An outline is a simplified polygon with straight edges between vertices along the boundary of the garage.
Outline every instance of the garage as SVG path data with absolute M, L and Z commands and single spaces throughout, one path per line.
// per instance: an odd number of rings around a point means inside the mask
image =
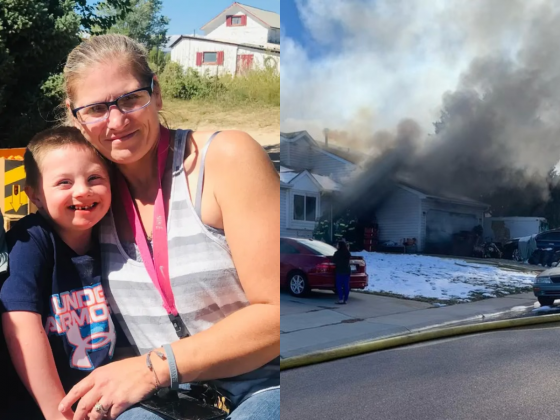
M 375 219 L 379 226 L 379 241 L 387 243 L 402 244 L 407 237 L 416 239 L 418 252 L 437 254 L 451 254 L 453 250 L 453 235 L 462 231 L 472 231 L 475 226 L 482 225 L 484 214 L 489 205 L 465 197 L 447 196 L 438 195 L 431 193 L 424 188 L 413 187 L 409 184 L 399 183 L 397 187 L 378 207 L 375 212 Z
M 435 253 L 440 253 L 451 248 L 453 234 L 463 231 L 472 231 L 475 226 L 480 225 L 479 216 L 475 213 L 457 213 L 452 211 L 438 210 L 432 209 L 427 211 L 426 218 L 426 249 Z

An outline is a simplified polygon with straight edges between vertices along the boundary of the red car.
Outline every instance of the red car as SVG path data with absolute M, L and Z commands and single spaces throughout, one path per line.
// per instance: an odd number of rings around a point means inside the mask
M 326 243 L 311 239 L 281 237 L 280 242 L 280 265 L 281 275 L 280 284 L 282 288 L 287 288 L 292 295 L 300 297 L 305 296 L 312 289 L 320 289 L 335 290 L 335 264 L 330 260 L 337 249 Z M 368 283 L 368 276 L 366 272 L 366 264 L 363 257 L 352 256 L 350 263 L 352 272 L 350 282 L 350 289 L 364 289 Z

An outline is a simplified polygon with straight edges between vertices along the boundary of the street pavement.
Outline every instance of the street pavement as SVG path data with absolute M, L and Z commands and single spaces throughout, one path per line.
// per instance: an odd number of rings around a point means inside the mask
M 560 341 L 560 327 L 556 324 L 520 329 L 510 329 L 450 338 L 391 349 L 281 372 L 282 391 L 281 406 L 281 420 L 379 419 L 388 420 L 497 420 L 530 419 L 554 420 L 560 417 L 557 379 L 560 374 L 560 365 L 556 363 Z
M 482 300 L 477 302 L 457 304 L 443 307 L 436 307 L 429 303 L 362 293 L 351 292 L 347 305 L 336 305 L 334 292 L 312 292 L 308 298 L 296 298 L 284 292 L 281 293 L 281 358 L 287 358 L 368 340 L 377 339 L 406 334 L 414 331 L 469 321 L 480 322 L 506 316 L 510 317 L 525 316 L 534 308 L 539 306 L 532 292 Z

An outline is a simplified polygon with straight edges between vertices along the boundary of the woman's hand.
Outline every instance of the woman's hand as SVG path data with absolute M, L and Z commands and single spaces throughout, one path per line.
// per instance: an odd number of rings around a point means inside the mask
M 87 377 L 74 386 L 62 400 L 59 406 L 59 410 L 63 414 L 70 412 L 73 404 L 79 400 L 73 419 L 78 420 L 90 419 L 91 420 L 114 419 L 129 407 L 148 397 L 155 388 L 155 377 L 145 364 L 145 356 L 140 356 L 119 361 L 97 368 Z M 94 407 L 99 402 L 107 412 L 106 416 L 101 412 L 97 412 Z

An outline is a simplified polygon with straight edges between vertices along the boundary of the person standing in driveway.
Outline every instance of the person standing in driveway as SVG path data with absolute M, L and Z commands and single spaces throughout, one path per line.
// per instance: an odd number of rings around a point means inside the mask
M 333 256 L 333 261 L 335 265 L 336 286 L 338 294 L 338 304 L 345 304 L 348 299 L 350 288 L 350 277 L 351 273 L 350 262 L 351 255 L 345 241 L 339 241 L 337 249 Z

